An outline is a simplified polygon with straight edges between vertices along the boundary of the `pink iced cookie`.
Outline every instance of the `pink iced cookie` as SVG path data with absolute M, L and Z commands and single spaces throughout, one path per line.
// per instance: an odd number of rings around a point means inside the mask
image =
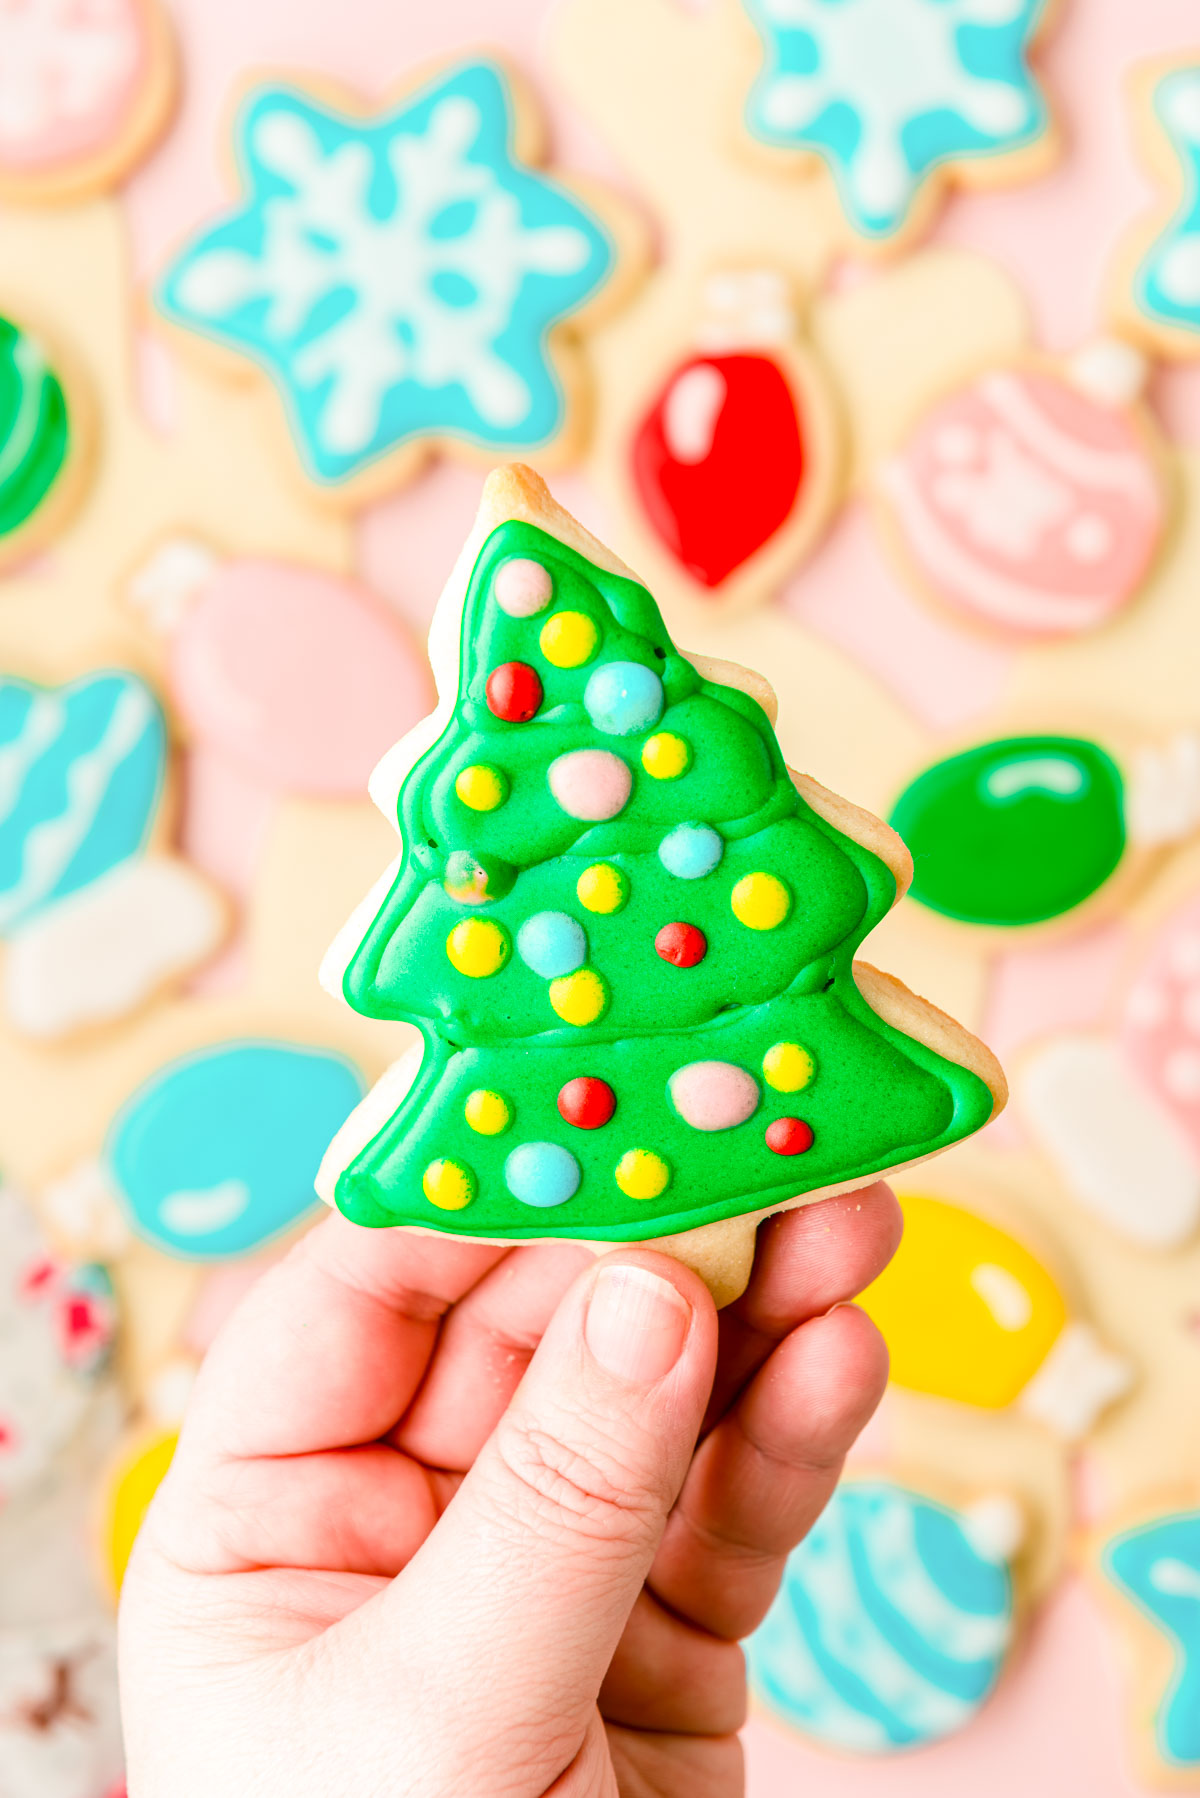
M 71 198 L 116 183 L 148 145 L 165 120 L 173 85 L 172 58 L 158 0 L 0 0 L 0 194 L 12 199 Z
M 198 741 L 218 750 L 271 790 L 330 797 L 359 797 L 375 764 L 392 742 L 429 710 L 431 682 L 427 664 L 401 628 L 365 590 L 349 580 L 313 568 L 265 558 L 221 559 L 199 544 L 176 539 L 162 547 L 132 583 L 132 598 L 169 637 L 168 683 L 184 723 Z
M 1136 352 L 1113 341 L 1089 345 L 1060 374 L 1045 368 L 994 369 L 936 405 L 879 473 L 878 485 L 887 524 L 924 586 L 940 601 L 1004 631 L 1033 636 L 1076 634 L 1102 625 L 1135 596 L 1150 569 L 1165 527 L 1167 506 L 1150 423 L 1135 405 L 1145 368 Z

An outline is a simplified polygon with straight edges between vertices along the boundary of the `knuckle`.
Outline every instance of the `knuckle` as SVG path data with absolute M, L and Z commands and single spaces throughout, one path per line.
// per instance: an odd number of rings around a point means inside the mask
M 665 1509 L 662 1498 L 645 1479 L 634 1475 L 616 1450 L 599 1439 L 586 1445 L 572 1444 L 554 1432 L 533 1423 L 513 1419 L 498 1433 L 497 1446 L 502 1464 L 540 1526 L 568 1527 L 572 1533 L 597 1541 L 642 1542 L 661 1525 Z

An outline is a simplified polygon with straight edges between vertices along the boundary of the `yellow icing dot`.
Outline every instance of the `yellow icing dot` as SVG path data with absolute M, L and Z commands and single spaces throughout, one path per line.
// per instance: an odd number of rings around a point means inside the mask
M 479 1134 L 491 1136 L 501 1134 L 512 1121 L 512 1108 L 503 1095 L 493 1090 L 477 1089 L 468 1096 L 463 1110 L 468 1127 Z
M 473 764 L 460 771 L 455 782 L 455 792 L 460 801 L 470 809 L 479 812 L 489 812 L 503 804 L 508 794 L 508 781 L 502 771 L 487 764 Z
M 427 1199 L 438 1208 L 449 1210 L 460 1210 L 470 1204 L 476 1193 L 476 1182 L 470 1170 L 461 1164 L 449 1159 L 439 1158 L 426 1167 L 422 1181 L 422 1189 Z
M 1068 1321 L 1066 1303 L 1054 1279 L 1028 1249 L 1005 1231 L 957 1205 L 925 1195 L 901 1195 L 906 1230 L 893 1262 L 858 1300 L 877 1323 L 891 1351 L 891 1379 L 900 1386 L 984 1408 L 999 1409 L 1015 1400 L 1045 1361 Z
M 762 931 L 773 929 L 787 917 L 791 907 L 791 895 L 786 885 L 775 876 L 762 872 L 754 872 L 737 881 L 731 896 L 732 909 L 738 920 L 749 928 Z
M 503 927 L 491 920 L 465 919 L 454 928 L 447 939 L 446 948 L 449 959 L 457 972 L 472 978 L 481 978 L 493 975 L 504 965 L 510 955 L 510 940 Z
M 641 1149 L 631 1149 L 622 1156 L 615 1169 L 615 1177 L 618 1187 L 626 1196 L 638 1200 L 650 1200 L 658 1197 L 666 1189 L 671 1177 L 669 1165 L 664 1159 L 652 1151 Z
M 539 638 L 540 649 L 547 661 L 560 668 L 574 668 L 585 664 L 594 655 L 599 639 L 599 632 L 593 620 L 585 614 L 571 611 L 562 611 L 554 614 L 542 627 Z
M 590 912 L 607 915 L 618 911 L 628 902 L 630 886 L 627 876 L 616 866 L 606 863 L 598 863 L 587 868 L 578 878 L 576 890 L 580 903 Z
M 139 1444 L 116 1476 L 108 1500 L 104 1536 L 107 1553 L 107 1569 L 114 1593 L 119 1593 L 134 1543 L 152 1499 L 170 1467 L 178 1441 L 178 1430 L 170 1429 L 159 1431 Z
M 691 761 L 691 748 L 684 739 L 672 733 L 660 732 L 649 738 L 643 747 L 641 758 L 645 771 L 654 778 L 664 780 L 677 778 L 686 771 Z
M 551 982 L 549 990 L 550 1001 L 555 1011 L 565 1022 L 582 1027 L 594 1022 L 606 1011 L 609 1001 L 608 989 L 602 977 L 593 969 L 585 967 Z
M 815 1064 L 812 1055 L 800 1045 L 792 1042 L 781 1041 L 772 1046 L 764 1055 L 762 1064 L 764 1076 L 768 1084 L 777 1091 L 788 1093 L 798 1092 L 808 1085 L 815 1071 Z

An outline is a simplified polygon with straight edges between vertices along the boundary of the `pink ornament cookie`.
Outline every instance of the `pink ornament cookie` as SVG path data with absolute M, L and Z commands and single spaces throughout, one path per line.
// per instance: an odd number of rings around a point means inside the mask
M 314 568 L 263 557 L 220 558 L 204 545 L 182 538 L 164 543 L 133 580 L 130 598 L 168 638 L 167 681 L 179 715 L 197 741 L 224 754 L 258 782 L 275 791 L 327 797 L 358 797 L 383 751 L 429 709 L 432 684 L 425 658 L 367 591 L 353 581 Z
M 1126 345 L 1107 340 L 1089 345 L 1060 371 L 1048 365 L 993 369 L 936 404 L 876 476 L 884 527 L 923 588 L 966 617 L 1017 636 L 1072 636 L 1105 624 L 1135 597 L 1148 575 L 1164 533 L 1168 508 L 1156 431 L 1137 400 L 1145 370 L 1140 354 Z
M 174 89 L 173 58 L 167 28 L 157 0 L 0 0 L 0 197 L 16 201 L 70 201 L 117 184 L 157 137 L 168 116 Z
M 0 1186 L 0 1505 L 36 1485 L 80 1426 L 107 1364 L 116 1330 L 115 1299 L 107 1276 L 100 1266 L 66 1263 L 53 1254 L 30 1210 L 11 1188 Z M 0 1792 L 9 1790 L 0 1778 Z

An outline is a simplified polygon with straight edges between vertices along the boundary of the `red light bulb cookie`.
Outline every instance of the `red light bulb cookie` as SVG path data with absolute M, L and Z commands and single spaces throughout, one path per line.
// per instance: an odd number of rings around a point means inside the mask
M 707 606 L 738 606 L 766 596 L 807 556 L 827 522 L 839 489 L 841 474 L 840 429 L 825 376 L 800 332 L 796 306 L 785 275 L 768 268 L 716 274 L 705 283 L 691 349 L 673 354 L 634 398 L 611 455 L 622 464 L 611 471 L 620 496 L 633 557 L 664 594 L 679 589 Z
M 665 1239 L 727 1299 L 745 1282 L 758 1219 L 929 1155 L 984 1123 L 1003 1099 L 1003 1076 L 985 1049 L 934 1009 L 852 958 L 857 944 L 898 898 L 910 872 L 902 846 L 883 825 L 785 768 L 768 714 L 774 698 L 762 680 L 680 654 L 647 590 L 560 509 L 531 472 L 513 467 L 490 477 L 478 523 L 436 617 L 430 643 L 441 695 L 437 712 L 385 758 L 371 784 L 377 803 L 401 827 L 401 861 L 333 945 L 322 975 L 330 989 L 366 1015 L 408 1018 L 422 1031 L 422 1050 L 388 1074 L 333 1141 L 318 1183 L 323 1195 L 359 1223 L 436 1229 L 481 1239 L 577 1238 L 595 1246 Z M 517 665 L 537 676 L 542 703 L 502 717 L 492 703 L 497 673 Z

